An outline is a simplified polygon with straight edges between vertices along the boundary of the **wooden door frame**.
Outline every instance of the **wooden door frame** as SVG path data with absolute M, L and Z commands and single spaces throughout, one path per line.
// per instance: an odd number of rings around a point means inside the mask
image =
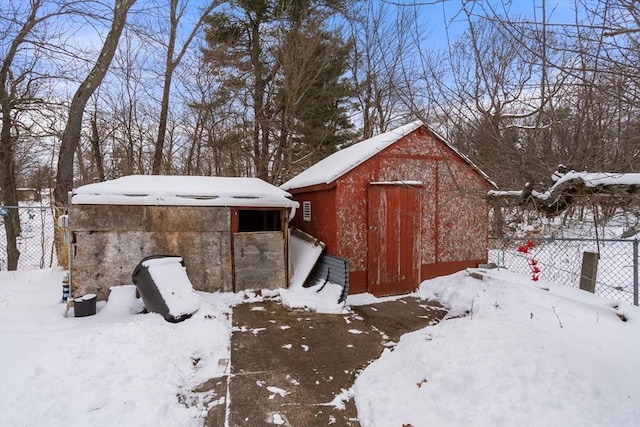
M 421 265 L 421 234 L 422 212 L 422 184 L 416 180 L 409 182 L 376 182 L 370 183 L 368 188 L 367 227 L 368 244 L 367 248 L 367 292 L 380 296 L 406 293 L 415 290 L 420 283 Z M 407 284 L 403 284 L 399 282 L 380 286 L 374 278 L 374 266 L 379 258 L 381 250 L 380 246 L 381 238 L 377 233 L 379 227 L 377 213 L 373 211 L 380 205 L 373 198 L 380 197 L 387 189 L 399 187 L 407 190 L 416 198 L 417 208 L 412 214 L 417 216 L 411 235 L 403 235 L 402 230 L 399 231 L 398 239 L 412 246 L 413 257 L 410 269 L 410 277 L 406 278 Z M 384 220 L 389 221 L 386 213 Z

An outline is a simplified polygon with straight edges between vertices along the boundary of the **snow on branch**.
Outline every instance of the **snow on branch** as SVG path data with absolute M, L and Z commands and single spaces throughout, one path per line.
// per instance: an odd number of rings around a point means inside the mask
M 488 192 L 487 199 L 492 205 L 510 207 L 517 206 L 534 209 L 550 217 L 558 215 L 582 198 L 595 195 L 615 198 L 617 204 L 628 204 L 633 199 L 640 200 L 640 173 L 593 173 L 572 171 L 564 173 L 561 167 L 553 175 L 555 184 L 545 191 L 536 191 L 530 183 L 526 183 L 524 190 L 510 191 L 492 190 Z

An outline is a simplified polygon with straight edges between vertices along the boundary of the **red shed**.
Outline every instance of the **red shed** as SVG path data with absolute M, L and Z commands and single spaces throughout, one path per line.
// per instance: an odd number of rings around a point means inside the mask
M 349 266 L 349 294 L 369 292 L 377 296 L 406 293 L 415 290 L 422 280 L 450 273 L 485 262 L 487 258 L 488 220 L 488 207 L 483 198 L 487 191 L 495 186 L 486 175 L 449 143 L 422 122 L 416 121 L 341 150 L 324 159 L 282 185 L 281 189 L 291 193 L 300 206 L 293 221 L 294 226 L 325 242 L 327 253 L 347 259 Z

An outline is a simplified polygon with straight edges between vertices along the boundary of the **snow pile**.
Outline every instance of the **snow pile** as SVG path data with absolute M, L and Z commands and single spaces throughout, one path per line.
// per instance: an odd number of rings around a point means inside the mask
M 46 425 L 51 426 L 108 425 L 156 426 L 160 425 L 201 426 L 206 415 L 207 405 L 196 398 L 197 405 L 188 407 L 178 401 L 180 395 L 189 396 L 193 388 L 206 380 L 224 375 L 224 363 L 220 368 L 219 360 L 229 359 L 230 324 L 230 305 L 240 302 L 242 295 L 201 293 L 202 303 L 200 309 L 187 321 L 175 324 L 166 322 L 158 313 L 138 314 L 141 302 L 135 298 L 135 286 L 113 287 L 108 303 L 99 302 L 97 315 L 82 318 L 64 317 L 65 305 L 60 303 L 63 270 L 37 270 L 16 272 L 0 272 L 0 412 L 3 425 Z M 224 396 L 214 396 L 218 404 L 224 404 Z
M 640 333 L 640 308 L 603 300 L 580 290 L 544 282 L 531 282 L 527 277 L 504 271 L 491 270 L 494 277 L 480 281 L 460 273 L 424 282 L 418 292 L 421 297 L 436 298 L 450 310 L 446 320 L 437 325 L 403 336 L 394 350 L 388 349 L 358 377 L 353 389 L 361 424 L 365 426 L 401 425 L 476 426 L 519 425 L 533 426 L 570 425 L 576 426 L 635 425 L 640 417 Z
M 319 313 L 332 314 L 348 313 L 349 309 L 346 303 L 338 303 L 342 292 L 342 286 L 331 282 L 326 283 L 322 280 L 309 287 L 304 287 L 300 284 L 291 285 L 288 289 L 280 289 L 280 296 L 283 305 L 292 308 L 304 308 L 312 310 Z
M 171 316 L 177 318 L 194 313 L 199 309 L 201 299 L 195 291 L 187 275 L 186 268 L 181 264 L 182 258 L 178 257 L 165 257 L 145 260 L 142 265 L 147 268 L 167 307 Z

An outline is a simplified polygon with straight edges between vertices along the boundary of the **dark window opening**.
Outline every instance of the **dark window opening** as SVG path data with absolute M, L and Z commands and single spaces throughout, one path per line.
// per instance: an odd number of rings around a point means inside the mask
M 277 210 L 238 210 L 238 232 L 276 231 L 281 231 L 281 211 Z

